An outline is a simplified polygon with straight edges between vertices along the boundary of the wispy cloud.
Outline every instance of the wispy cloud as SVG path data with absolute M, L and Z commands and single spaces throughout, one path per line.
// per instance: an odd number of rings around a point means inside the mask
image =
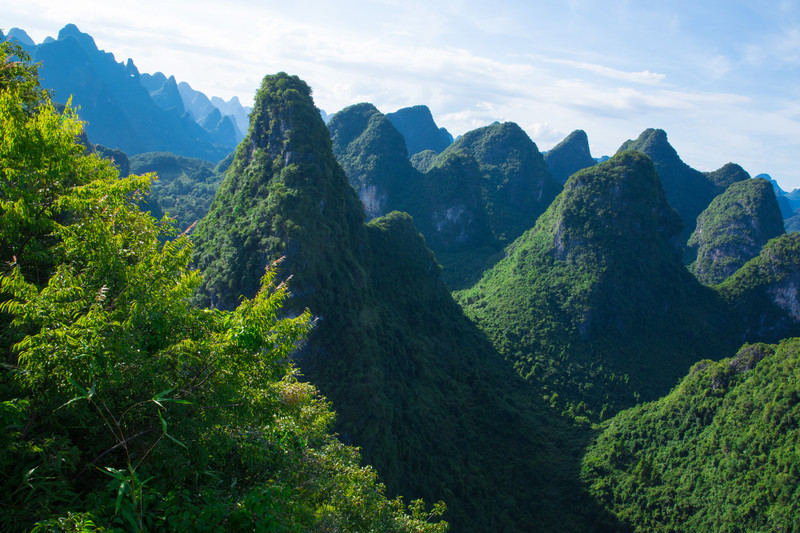
M 530 56 L 536 61 L 566 66 L 608 78 L 633 83 L 649 85 L 655 85 L 659 84 L 666 78 L 666 74 L 651 72 L 647 70 L 635 72 L 624 71 L 597 64 L 557 58 L 538 56 Z

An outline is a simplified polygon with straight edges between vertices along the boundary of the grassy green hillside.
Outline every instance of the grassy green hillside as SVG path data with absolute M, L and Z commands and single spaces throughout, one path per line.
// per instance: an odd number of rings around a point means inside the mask
M 703 283 L 710 284 L 720 283 L 735 272 L 749 260 L 758 255 L 764 245 L 767 241 L 784 233 L 783 221 L 772 186 L 766 179 L 757 178 L 735 182 L 724 192 L 715 198 L 697 219 L 697 226 L 688 242 L 688 246 L 697 257 L 689 268 Z

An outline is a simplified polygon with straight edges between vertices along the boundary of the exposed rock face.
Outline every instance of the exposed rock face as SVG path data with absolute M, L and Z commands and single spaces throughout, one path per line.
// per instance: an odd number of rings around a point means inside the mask
M 483 179 L 481 185 L 493 234 L 500 242 L 509 243 L 534 225 L 538 217 L 546 209 L 561 190 L 561 186 L 548 171 L 543 158 L 536 145 L 516 123 L 508 122 L 488 126 L 468 132 L 459 138 L 438 157 L 443 157 L 456 152 L 462 152 L 472 157 L 478 162 Z
M 800 233 L 788 233 L 770 240 L 763 247 L 759 255 L 749 261 L 721 284 L 718 289 L 720 293 L 736 311 L 741 335 L 739 340 L 743 342 L 766 341 L 770 342 L 791 336 L 800 336 L 800 297 L 797 293 L 800 289 Z
M 696 252 L 696 260 L 690 265 L 690 269 L 704 284 L 718 284 L 731 275 L 748 261 L 757 256 L 767 241 L 784 233 L 783 221 L 772 186 L 767 180 L 757 178 L 733 183 L 726 191 L 714 199 L 707 209 L 698 217 L 696 228 L 688 242 L 689 247 Z
M 424 105 L 419 105 L 401 109 L 393 113 L 388 113 L 386 116 L 404 137 L 409 156 L 427 150 L 431 150 L 437 153 L 442 151 L 453 142 L 453 136 L 444 128 L 439 128 L 435 123 L 432 115 L 428 107 Z
M 573 173 L 596 164 L 596 160 L 591 157 L 587 134 L 582 130 L 575 130 L 556 146 L 544 154 L 544 160 L 550 173 L 563 185 Z
M 364 206 L 366 214 L 368 219 L 372 219 L 381 216 L 387 212 L 386 207 L 388 198 L 385 192 L 379 190 L 378 184 L 368 184 L 357 190 L 359 198 Z
M 432 249 L 439 254 L 448 252 L 472 250 L 491 243 L 492 239 L 489 222 L 482 196 L 482 177 L 479 166 L 473 158 L 460 153 L 453 153 L 436 160 L 436 164 L 423 177 L 422 195 L 425 200 L 425 209 L 419 209 L 415 214 L 418 225 Z
M 449 253 L 469 253 L 491 244 L 492 238 L 482 187 L 483 178 L 478 164 L 473 157 L 459 152 L 449 152 L 438 157 L 431 151 L 422 152 L 430 155 L 424 174 L 413 167 L 402 136 L 390 121 L 371 104 L 363 103 L 351 106 L 334 115 L 329 122 L 334 154 L 346 172 L 350 183 L 357 191 L 369 218 L 379 217 L 395 210 L 411 213 L 417 227 L 425 236 L 427 243 L 445 265 L 445 278 L 449 273 L 447 262 Z
M 331 136 L 334 154 L 347 175 L 350 183 L 356 190 L 365 206 L 368 219 L 384 215 L 393 210 L 400 210 L 417 214 L 407 200 L 413 194 L 419 194 L 421 176 L 410 164 L 403 137 L 386 117 L 371 104 L 363 103 L 348 107 L 332 116 L 328 124 Z

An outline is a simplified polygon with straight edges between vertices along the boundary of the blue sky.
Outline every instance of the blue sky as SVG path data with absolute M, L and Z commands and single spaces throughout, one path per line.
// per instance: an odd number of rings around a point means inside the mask
M 198 0 L 192 2 L 155 0 L 102 1 L 2 0 L 3 31 L 20 26 L 38 43 L 71 21 L 94 38 L 100 48 L 113 53 L 119 62 L 131 56 L 141 72 L 165 72 L 211 96 L 238 97 L 247 105 L 265 74 L 283 71 L 298 75 L 312 86 L 317 105 L 330 114 L 356 102 L 368 101 L 384 112 L 415 104 L 429 105 L 438 123 L 457 135 L 498 120 L 518 122 L 543 151 L 552 147 L 575 128 L 587 131 L 593 155 L 613 154 L 621 143 L 649 127 L 662 128 L 684 161 L 700 170 L 713 170 L 732 160 L 752 174 L 770 173 L 787 191 L 800 186 L 800 2 L 795 0 L 752 2 L 581 0 L 512 2 L 387 0 L 370 2 Z

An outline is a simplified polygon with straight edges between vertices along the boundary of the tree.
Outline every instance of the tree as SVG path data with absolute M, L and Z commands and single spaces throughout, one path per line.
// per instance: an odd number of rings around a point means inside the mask
M 0 252 L 4 267 L 0 277 L 0 306 L 6 364 L 0 376 L 0 473 L 0 530 L 40 530 L 235 530 L 284 531 L 319 530 L 443 531 L 447 524 L 427 521 L 444 512 L 440 504 L 428 515 L 419 501 L 406 508 L 400 500 L 388 501 L 373 469 L 360 466 L 359 451 L 343 445 L 328 431 L 335 414 L 313 386 L 299 381 L 289 357 L 313 324 L 307 312 L 285 317 L 286 283 L 277 284 L 274 269 L 267 270 L 259 293 L 230 312 L 193 307 L 189 301 L 202 276 L 188 267 L 192 246 L 166 219 L 156 221 L 137 207 L 153 176 L 119 177 L 115 166 L 85 152 L 75 140 L 82 127 L 69 106 L 59 114 L 44 95 L 37 103 L 27 97 L 36 70 L 25 70 L 0 88 Z M 9 69 L 9 46 L 3 46 L 3 64 Z

